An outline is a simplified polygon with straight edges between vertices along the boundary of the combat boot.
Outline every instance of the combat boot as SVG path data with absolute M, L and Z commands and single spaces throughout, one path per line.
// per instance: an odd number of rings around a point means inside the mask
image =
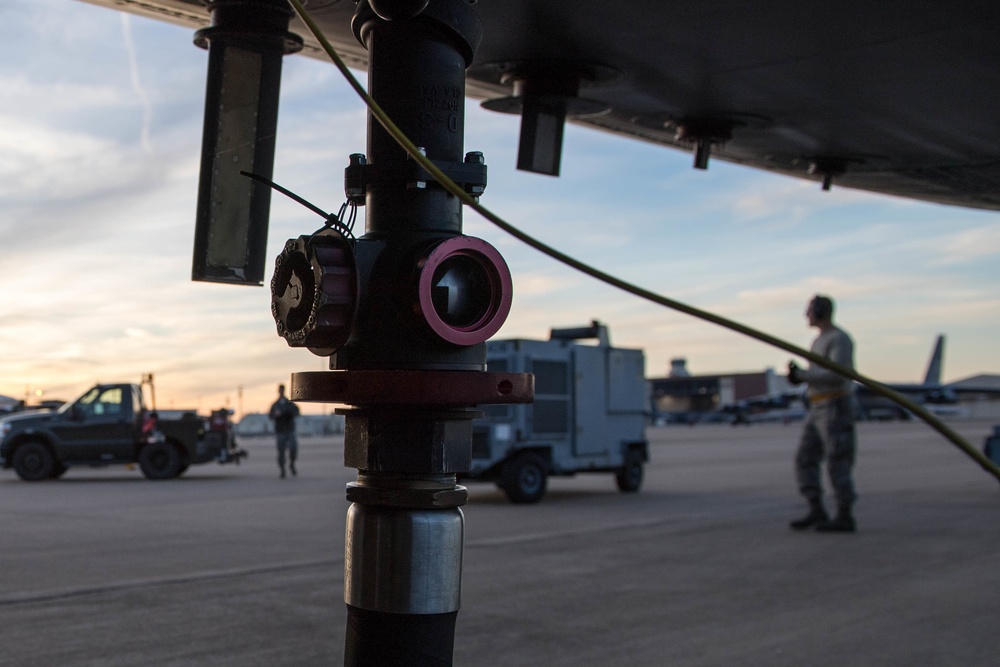
M 856 524 L 850 506 L 841 506 L 838 510 L 837 516 L 832 520 L 827 520 L 820 523 L 816 526 L 816 530 L 820 532 L 856 532 Z
M 810 501 L 810 509 L 809 513 L 799 519 L 790 522 L 790 528 L 799 531 L 806 530 L 818 525 L 830 522 L 830 518 L 820 500 Z

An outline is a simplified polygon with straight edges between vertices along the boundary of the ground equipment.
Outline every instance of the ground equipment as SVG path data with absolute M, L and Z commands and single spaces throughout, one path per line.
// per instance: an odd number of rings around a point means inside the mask
M 54 411 L 32 411 L 13 414 L 0 420 L 0 468 L 13 468 L 20 478 L 27 481 L 39 481 L 60 476 L 73 465 L 100 466 L 119 464 L 137 464 L 148 479 L 167 479 L 179 476 L 191 465 L 215 461 L 219 463 L 238 463 L 248 453 L 237 446 L 227 410 L 215 411 L 209 419 L 190 413 L 175 419 L 159 418 L 156 412 L 145 407 L 141 385 L 132 384 L 98 384 L 77 399 Z
M 580 472 L 614 472 L 619 490 L 632 493 L 641 487 L 644 464 L 650 456 L 644 434 L 648 403 L 643 350 L 611 347 L 607 326 L 595 321 L 588 327 L 552 330 L 549 340 L 496 340 L 487 342 L 488 369 L 495 372 L 528 372 L 535 376 L 535 402 L 529 405 L 484 405 L 485 416 L 473 423 L 472 471 L 462 478 L 494 481 L 514 503 L 538 502 L 545 495 L 548 475 L 570 476 Z M 596 339 L 596 344 L 580 343 L 585 339 Z

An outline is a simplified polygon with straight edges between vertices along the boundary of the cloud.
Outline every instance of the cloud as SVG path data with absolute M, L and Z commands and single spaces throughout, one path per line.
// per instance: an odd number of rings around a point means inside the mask
M 148 154 L 153 154 L 149 136 L 153 113 L 152 105 L 142 86 L 139 70 L 139 65 L 135 46 L 132 35 L 131 20 L 128 14 L 121 11 L 120 15 L 124 47 L 128 58 L 130 76 L 132 87 L 142 106 L 142 123 L 140 139 L 143 150 Z
M 948 234 L 939 239 L 929 241 L 937 256 L 932 263 L 943 266 L 950 266 L 988 257 L 1000 257 L 1000 230 L 995 221 L 991 221 L 985 225 L 963 230 L 949 230 Z
M 5 195 L 15 194 L 26 189 L 35 190 L 57 186 L 73 187 L 80 177 L 86 178 L 88 172 L 82 166 L 91 158 L 101 160 L 113 143 L 90 134 L 61 130 L 16 116 L 4 115 L 0 119 L 0 184 Z
M 550 296 L 573 287 L 580 282 L 569 275 L 556 275 L 549 271 L 524 271 L 517 274 L 515 288 L 517 295 L 523 297 L 538 297 Z

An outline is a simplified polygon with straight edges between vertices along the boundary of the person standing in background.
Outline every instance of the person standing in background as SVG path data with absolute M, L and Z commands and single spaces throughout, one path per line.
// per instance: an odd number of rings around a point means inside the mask
M 789 363 L 788 380 L 794 384 L 806 383 L 809 410 L 796 457 L 796 473 L 799 490 L 809 504 L 809 513 L 791 523 L 790 528 L 801 531 L 813 528 L 821 532 L 856 532 L 856 525 L 852 510 L 856 497 L 853 479 L 853 470 L 856 454 L 855 411 L 852 380 L 818 365 L 811 364 L 804 370 L 793 362 Z M 806 313 L 810 327 L 817 327 L 820 333 L 811 346 L 811 352 L 850 369 L 854 369 L 854 343 L 848 334 L 832 322 L 834 305 L 829 297 L 817 295 L 809 303 Z M 831 520 L 824 507 L 821 477 L 821 465 L 824 460 L 837 503 L 837 515 Z
M 297 444 L 295 418 L 300 414 L 297 406 L 285 396 L 285 385 L 281 384 L 278 387 L 278 398 L 272 405 L 269 412 L 269 418 L 273 420 L 278 454 L 277 459 L 280 470 L 280 477 L 285 479 L 286 450 L 288 457 L 288 467 L 293 476 L 297 475 L 295 464 L 297 456 Z

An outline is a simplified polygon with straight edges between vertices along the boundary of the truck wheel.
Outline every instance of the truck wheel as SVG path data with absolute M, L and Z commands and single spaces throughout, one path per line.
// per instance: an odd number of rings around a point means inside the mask
M 547 474 L 545 462 L 540 456 L 530 453 L 522 453 L 504 465 L 501 486 L 512 503 L 537 503 L 544 495 L 546 490 Z
M 180 454 L 176 448 L 167 442 L 155 442 L 146 444 L 139 452 L 138 461 L 141 469 L 145 477 L 152 480 L 158 480 L 174 478 L 180 473 L 182 466 Z
M 636 492 L 640 489 L 643 479 L 643 455 L 638 449 L 631 449 L 626 453 L 624 465 L 616 474 L 616 481 L 618 488 L 621 492 Z
M 17 475 L 24 481 L 41 481 L 51 477 L 56 468 L 56 464 L 53 454 L 47 446 L 40 442 L 28 442 L 18 447 L 14 454 L 12 463 Z

